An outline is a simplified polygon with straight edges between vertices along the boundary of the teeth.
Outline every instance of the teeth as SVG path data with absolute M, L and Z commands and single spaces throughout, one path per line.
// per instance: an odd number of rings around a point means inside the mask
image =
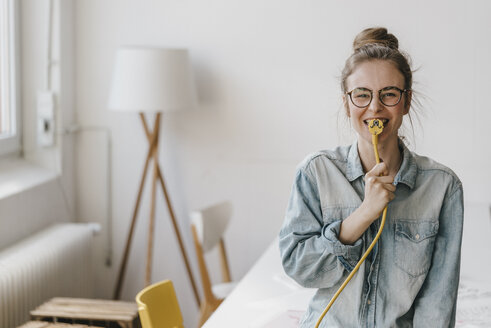
M 389 120 L 387 119 L 379 119 L 383 122 L 382 123 L 386 124 Z M 368 124 L 368 122 L 371 120 L 365 120 L 364 122 Z

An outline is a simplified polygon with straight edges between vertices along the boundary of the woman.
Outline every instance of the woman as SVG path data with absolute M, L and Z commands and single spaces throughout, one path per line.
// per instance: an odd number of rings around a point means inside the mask
M 412 95 L 412 73 L 406 56 L 398 50 L 398 39 L 384 28 L 371 28 L 363 31 L 355 38 L 353 54 L 347 59 L 342 75 L 341 85 L 346 113 L 357 133 L 357 141 L 352 145 L 315 153 L 307 157 L 298 168 L 283 226 L 280 233 L 280 249 L 285 272 L 303 286 L 318 289 L 301 323 L 301 327 L 313 327 L 331 298 L 357 263 L 372 241 L 378 230 L 382 211 L 388 205 L 387 219 L 382 235 L 373 250 L 322 321 L 320 327 L 452 327 L 455 323 L 456 302 L 459 279 L 460 255 L 463 220 L 463 192 L 460 180 L 450 169 L 428 158 L 420 156 L 408 150 L 398 135 L 404 116 L 410 114 Z M 382 163 L 376 164 L 367 123 L 369 119 L 381 119 L 385 127 L 379 138 L 378 148 Z

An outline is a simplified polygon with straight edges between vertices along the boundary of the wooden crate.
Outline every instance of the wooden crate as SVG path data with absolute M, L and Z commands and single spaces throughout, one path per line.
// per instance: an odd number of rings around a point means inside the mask
M 110 327 L 133 328 L 141 327 L 138 317 L 138 312 L 136 303 L 119 301 L 93 299 L 71 298 L 64 298 L 58 297 L 45 302 L 34 310 L 30 311 L 31 319 L 32 320 L 82 324 L 100 327 Z
M 90 326 L 79 324 L 56 323 L 42 321 L 30 321 L 16 328 L 99 328 L 101 327 Z

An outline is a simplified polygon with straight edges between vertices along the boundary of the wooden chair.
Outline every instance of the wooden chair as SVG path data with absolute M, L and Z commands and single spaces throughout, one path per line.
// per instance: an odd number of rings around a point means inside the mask
M 158 283 L 153 284 L 140 291 L 136 296 L 136 300 L 141 323 L 143 328 L 183 328 L 183 319 L 173 285 L 170 280 L 165 280 Z
M 201 210 L 193 211 L 191 214 L 192 223 L 191 228 L 194 241 L 203 289 L 204 299 L 201 303 L 199 325 L 201 327 L 236 285 L 231 281 L 230 272 L 226 255 L 225 247 L 223 239 L 223 235 L 226 229 L 232 213 L 232 207 L 230 202 L 223 202 Z M 223 283 L 212 285 L 205 260 L 204 255 L 216 247 L 218 244 L 219 250 Z

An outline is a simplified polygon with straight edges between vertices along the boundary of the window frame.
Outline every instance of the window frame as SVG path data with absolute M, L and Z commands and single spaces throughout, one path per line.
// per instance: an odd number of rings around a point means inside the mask
M 20 155 L 21 149 L 21 111 L 19 91 L 20 82 L 20 55 L 19 46 L 20 42 L 19 37 L 19 8 L 18 1 L 12 0 L 2 1 L 2 7 L 0 13 L 0 17 L 7 22 L 6 43 L 8 46 L 7 52 L 8 60 L 5 64 L 0 63 L 1 67 L 7 67 L 7 72 L 5 76 L 2 69 L 0 72 L 0 83 L 8 83 L 9 86 L 8 95 L 9 102 L 6 107 L 10 114 L 11 129 L 10 133 L 0 134 L 0 156 L 11 155 Z M 1 60 L 6 57 L 0 53 Z M 0 28 L 0 33 L 3 32 L 3 28 Z M 0 101 L 3 101 L 3 97 L 0 96 Z M 4 93 L 4 87 L 0 92 Z M 2 12 L 4 8 L 7 12 Z M 0 47 L 2 50 L 6 47 Z

